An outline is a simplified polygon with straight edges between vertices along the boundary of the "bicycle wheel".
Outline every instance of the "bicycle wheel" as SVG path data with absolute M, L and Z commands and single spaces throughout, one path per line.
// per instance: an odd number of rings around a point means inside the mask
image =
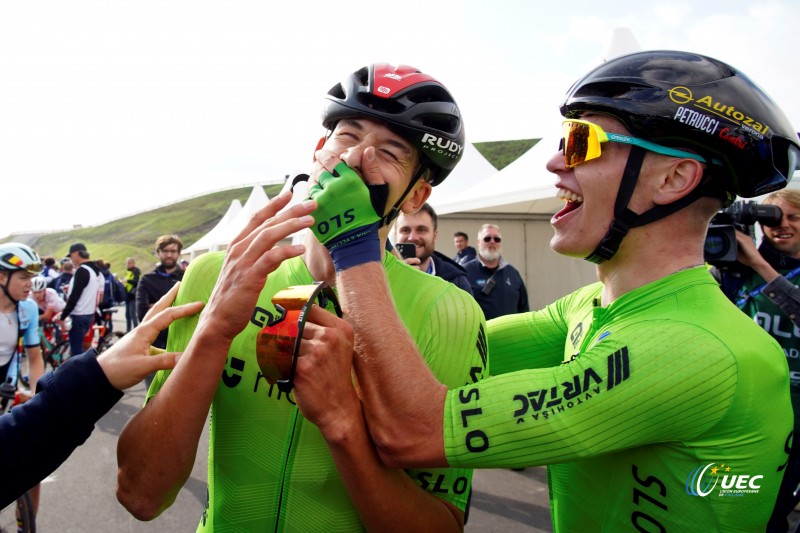
M 16 502 L 8 506 L 0 512 L 0 532 L 13 532 L 22 531 L 28 533 L 35 533 L 35 515 L 33 507 L 33 502 L 30 494 L 26 492 L 18 498 Z
M 50 367 L 54 370 L 64 362 L 71 356 L 69 341 L 63 340 L 57 343 L 54 347 L 47 355 L 45 359 L 45 365 Z
M 103 352 L 115 344 L 121 337 L 122 339 L 123 334 L 118 332 L 113 332 L 113 333 L 106 335 L 102 337 L 98 344 L 97 350 L 98 354 Z

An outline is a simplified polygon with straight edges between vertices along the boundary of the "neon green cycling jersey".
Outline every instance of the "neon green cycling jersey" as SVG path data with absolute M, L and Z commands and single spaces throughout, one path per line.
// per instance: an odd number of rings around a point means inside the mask
M 269 278 L 248 325 L 234 340 L 212 405 L 208 469 L 208 505 L 197 531 L 354 531 L 364 529 L 322 436 L 314 425 L 304 419 L 295 406 L 293 394 L 285 395 L 261 375 L 255 358 L 255 337 L 267 320 L 278 315 L 271 302 L 272 295 L 285 287 L 312 283 L 312 278 L 301 258 L 285 261 Z M 384 264 L 398 312 L 433 372 L 452 388 L 470 383 L 486 374 L 485 326 L 481 310 L 468 294 L 448 283 L 401 263 L 388 253 Z M 471 484 L 471 469 L 410 469 L 407 474 L 427 491 L 464 509 Z M 209 299 L 221 269 L 225 254 L 216 251 L 193 260 L 184 277 L 176 303 Z M 169 331 L 168 350 L 181 351 L 188 344 L 197 323 L 197 317 L 175 322 Z M 153 396 L 163 384 L 167 373 L 158 373 L 148 394 Z M 398 380 L 413 379 L 413 376 L 398 376 Z
M 501 467 L 548 465 L 552 519 L 556 531 L 603 532 L 636 531 L 763 531 L 773 508 L 787 458 L 792 421 L 787 363 L 778 343 L 729 302 L 703 267 L 684 270 L 630 292 L 606 307 L 598 306 L 602 287 L 597 283 L 563 298 L 539 312 L 503 317 L 487 323 L 493 378 L 448 393 L 445 409 L 444 434 L 448 463 L 454 466 Z

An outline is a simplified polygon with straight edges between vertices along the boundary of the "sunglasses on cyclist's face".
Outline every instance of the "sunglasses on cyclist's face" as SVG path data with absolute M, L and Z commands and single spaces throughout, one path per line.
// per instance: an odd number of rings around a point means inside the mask
M 663 146 L 627 135 L 606 132 L 597 124 L 582 120 L 569 119 L 562 122 L 562 138 L 560 142 L 559 150 L 563 152 L 566 168 L 572 168 L 581 163 L 601 157 L 601 144 L 607 142 L 614 142 L 638 146 L 646 150 L 668 156 L 693 159 L 702 162 L 706 162 L 705 158 L 697 154 Z M 712 160 L 712 163 L 720 164 L 718 160 Z
M 499 243 L 503 240 L 500 236 L 484 236 L 482 240 L 484 241 L 482 242 L 488 243 L 494 240 L 494 242 Z

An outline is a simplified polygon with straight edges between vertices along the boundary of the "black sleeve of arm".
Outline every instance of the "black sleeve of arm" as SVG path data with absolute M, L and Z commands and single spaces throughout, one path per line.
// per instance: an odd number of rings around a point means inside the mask
M 466 275 L 457 276 L 453 281 L 455 285 L 466 292 L 472 296 L 473 293 L 468 279 Z
M 780 275 L 763 287 L 762 292 L 786 314 L 792 321 L 795 325 L 800 326 L 800 288 L 788 280 L 784 276 Z
M 520 275 L 520 284 L 521 282 L 520 294 L 518 302 L 518 307 L 517 312 L 526 312 L 530 311 L 527 289 Z
M 10 469 L 16 474 L 7 478 L 0 486 L 0 508 L 4 507 L 51 473 L 71 455 L 72 451 L 86 441 L 98 420 L 124 395 L 110 384 L 97 361 L 95 352 L 91 350 L 87 353 L 69 359 L 54 372 L 45 374 L 38 382 L 38 393 L 29 401 L 13 408 L 10 413 L 0 416 L 0 455 L 19 467 Z
M 62 319 L 70 315 L 78 301 L 84 289 L 88 286 L 90 273 L 86 268 L 79 268 L 75 270 L 73 287 L 70 292 L 66 305 L 61 314 Z
M 136 289 L 136 313 L 139 320 L 142 321 L 149 308 L 149 299 L 147 291 L 148 280 L 143 275 L 140 279 Z

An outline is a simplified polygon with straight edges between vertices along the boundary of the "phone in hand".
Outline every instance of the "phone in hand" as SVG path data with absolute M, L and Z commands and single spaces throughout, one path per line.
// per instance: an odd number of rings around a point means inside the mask
M 398 252 L 403 259 L 414 258 L 416 257 L 416 247 L 414 243 L 406 242 L 401 243 L 396 243 L 395 246 Z

